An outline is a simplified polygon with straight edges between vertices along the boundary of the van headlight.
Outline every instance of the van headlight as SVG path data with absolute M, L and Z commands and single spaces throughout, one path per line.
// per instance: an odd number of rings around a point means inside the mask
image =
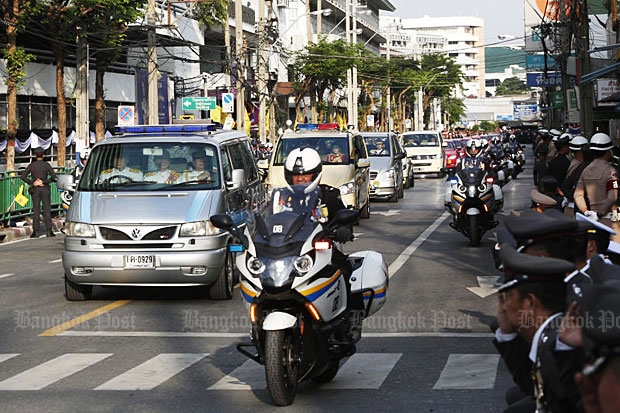
M 179 234 L 180 237 L 212 236 L 221 234 L 222 230 L 214 226 L 213 226 L 211 222 L 207 220 L 208 221 L 199 221 L 186 223 L 181 226 Z
M 355 191 L 355 186 L 353 182 L 349 182 L 339 187 L 339 188 L 341 195 L 342 196 L 354 193 Z
M 91 238 L 95 238 L 96 234 L 94 225 L 78 222 L 74 222 L 66 221 L 65 224 L 65 235 L 71 237 Z
M 393 168 L 390 168 L 390 169 L 382 171 L 379 175 L 380 180 L 381 178 L 385 179 L 387 178 L 391 179 L 394 178 L 395 174 L 395 172 Z

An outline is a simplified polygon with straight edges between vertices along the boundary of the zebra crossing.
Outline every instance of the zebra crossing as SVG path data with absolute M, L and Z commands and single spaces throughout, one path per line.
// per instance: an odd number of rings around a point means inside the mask
M 185 370 L 202 362 L 212 362 L 209 353 L 161 353 L 135 366 L 127 366 L 127 370 L 103 383 L 93 383 L 91 389 L 95 391 L 148 391 L 162 386 Z M 0 391 L 38 391 L 53 385 L 62 385 L 62 381 L 68 377 L 94 366 L 105 360 L 113 360 L 115 353 L 65 353 L 19 372 L 11 372 L 12 376 L 0 380 Z M 343 363 L 338 374 L 334 380 L 321 386 L 321 390 L 377 390 L 390 381 L 390 374 L 402 360 L 403 353 L 356 353 Z M 434 390 L 456 389 L 461 390 L 467 389 L 472 390 L 493 388 L 496 380 L 499 358 L 498 354 L 450 354 L 432 388 Z M 216 378 L 212 384 L 204 383 L 205 390 L 261 390 L 266 388 L 263 366 L 251 360 L 247 360 L 224 377 Z M 27 355 L 18 353 L 0 353 L 0 371 L 11 371 L 10 360 L 28 359 Z

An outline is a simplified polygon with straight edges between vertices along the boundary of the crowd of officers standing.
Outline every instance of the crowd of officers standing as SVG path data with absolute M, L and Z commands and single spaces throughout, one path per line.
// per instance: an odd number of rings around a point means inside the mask
M 496 265 L 503 273 L 503 280 L 498 292 L 497 321 L 490 327 L 495 334 L 494 344 L 512 375 L 514 384 L 505 394 L 507 406 L 504 412 L 576 412 L 599 413 L 620 412 L 620 278 L 618 232 L 618 173 L 614 155 L 616 148 L 608 135 L 599 132 L 589 139 L 555 131 L 541 130 L 535 146 L 536 161 L 534 178 L 536 187 L 532 192 L 532 209 L 511 213 L 498 230 L 498 241 L 493 250 Z

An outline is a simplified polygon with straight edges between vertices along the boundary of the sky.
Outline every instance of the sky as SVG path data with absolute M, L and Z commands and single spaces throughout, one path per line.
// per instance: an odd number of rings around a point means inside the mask
M 395 6 L 396 11 L 392 13 L 381 11 L 381 15 L 405 18 L 420 18 L 426 15 L 434 17 L 471 16 L 484 18 L 485 44 L 495 43 L 499 42 L 497 35 L 506 34 L 522 38 L 524 34 L 524 0 L 388 0 Z

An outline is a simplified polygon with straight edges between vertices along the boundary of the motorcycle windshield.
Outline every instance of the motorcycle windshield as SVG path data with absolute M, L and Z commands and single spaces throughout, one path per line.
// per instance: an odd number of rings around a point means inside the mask
M 485 166 L 484 162 L 479 158 L 463 158 L 462 169 L 457 173 L 462 183 L 467 186 L 472 185 L 476 185 L 481 182 L 484 177 L 486 173 Z
M 277 188 L 272 191 L 271 200 L 263 215 L 256 217 L 256 230 L 253 240 L 259 256 L 278 257 L 298 255 L 301 247 L 319 224 L 318 218 L 320 217 L 318 207 L 320 192 L 319 187 L 309 190 L 307 185 L 294 185 L 289 187 Z

